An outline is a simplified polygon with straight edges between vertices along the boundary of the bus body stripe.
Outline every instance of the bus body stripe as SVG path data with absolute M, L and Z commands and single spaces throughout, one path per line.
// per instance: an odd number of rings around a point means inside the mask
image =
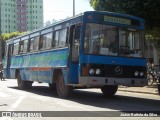
M 33 67 L 35 68 L 30 68 L 30 71 L 50 71 L 52 69 L 49 67 L 43 67 L 39 68 L 35 67 L 37 68 Z

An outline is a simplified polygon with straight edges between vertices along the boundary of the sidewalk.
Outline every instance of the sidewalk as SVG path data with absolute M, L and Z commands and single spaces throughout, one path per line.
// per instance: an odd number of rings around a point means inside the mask
M 133 92 L 139 93 L 152 94 L 159 95 L 157 86 L 152 86 L 138 87 L 129 87 L 123 86 L 119 86 L 118 90 L 120 91 Z

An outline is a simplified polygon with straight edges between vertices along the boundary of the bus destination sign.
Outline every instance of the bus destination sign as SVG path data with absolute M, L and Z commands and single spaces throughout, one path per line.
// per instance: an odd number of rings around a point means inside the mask
M 107 22 L 115 23 L 120 24 L 131 25 L 131 20 L 123 18 L 114 17 L 108 16 L 104 16 L 104 21 Z

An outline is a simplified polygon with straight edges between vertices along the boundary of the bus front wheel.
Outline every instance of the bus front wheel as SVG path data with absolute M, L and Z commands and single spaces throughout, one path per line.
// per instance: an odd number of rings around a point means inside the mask
M 101 89 L 102 92 L 104 96 L 109 97 L 110 97 L 114 96 L 118 89 L 118 85 L 105 85 L 107 86 L 103 86 Z
M 56 90 L 56 84 L 54 83 L 49 83 L 49 88 L 52 90 Z
M 65 85 L 64 80 L 64 78 L 62 73 L 61 71 L 58 75 L 58 77 L 56 81 L 56 87 L 57 93 L 60 98 L 66 98 L 70 96 L 72 92 L 72 90 L 73 90 L 71 86 L 69 86 Z
M 20 72 L 17 77 L 17 82 L 19 90 L 20 89 L 27 89 L 31 88 L 33 82 L 31 81 L 23 81 L 21 78 Z

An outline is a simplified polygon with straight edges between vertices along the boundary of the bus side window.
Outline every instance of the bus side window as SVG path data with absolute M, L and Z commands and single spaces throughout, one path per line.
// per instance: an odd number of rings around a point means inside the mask
M 13 54 L 13 55 L 17 55 L 19 51 L 19 43 L 14 43 Z
M 9 55 L 13 55 L 14 45 L 15 44 L 11 44 L 10 48 L 11 46 L 9 53 Z M 8 47 L 8 49 L 9 49 L 9 48 Z
M 53 33 L 46 33 L 48 34 L 41 35 L 40 40 L 40 49 L 50 49 L 51 47 L 52 38 L 53 34 L 52 36 Z
M 6 46 L 5 53 L 6 58 L 7 57 L 11 55 L 13 55 L 13 48 L 14 48 L 13 44 L 10 44 Z M 9 49 L 9 47 L 10 47 L 10 48 Z
M 34 42 L 33 47 L 34 51 L 37 51 L 39 48 L 39 36 L 38 36 L 34 38 Z
M 8 54 L 9 44 L 8 46 L 7 44 L 5 51 L 5 55 L 7 58 Z
M 67 28 L 60 30 L 59 43 L 59 47 L 65 47 L 66 46 L 67 32 Z
M 53 36 L 52 43 L 52 48 L 55 48 L 55 34 L 56 36 L 55 32 L 53 32 Z
M 19 53 L 23 53 L 24 45 L 24 41 L 20 41 L 19 44 Z
M 39 45 L 39 36 L 35 37 L 30 39 L 30 52 L 37 51 L 38 51 Z
M 44 42 L 43 44 L 44 40 L 43 41 L 44 37 L 45 36 L 41 35 L 39 41 L 39 49 L 42 50 L 43 48 L 43 46 Z
M 27 53 L 28 51 L 28 39 L 26 40 L 24 40 L 23 49 L 23 53 Z
M 68 35 L 67 37 L 68 30 L 69 29 L 65 28 L 54 32 L 53 36 L 52 47 L 65 47 L 67 44 Z
M 31 40 L 30 38 L 30 44 L 29 47 L 30 45 L 29 51 L 32 52 L 33 52 L 33 39 L 34 41 L 33 37 Z
M 69 42 L 69 27 L 67 28 L 66 39 L 66 46 L 68 46 Z
M 58 44 L 59 40 L 58 42 L 59 38 L 59 31 L 55 31 L 54 34 L 54 38 L 52 43 L 53 47 L 58 47 Z

